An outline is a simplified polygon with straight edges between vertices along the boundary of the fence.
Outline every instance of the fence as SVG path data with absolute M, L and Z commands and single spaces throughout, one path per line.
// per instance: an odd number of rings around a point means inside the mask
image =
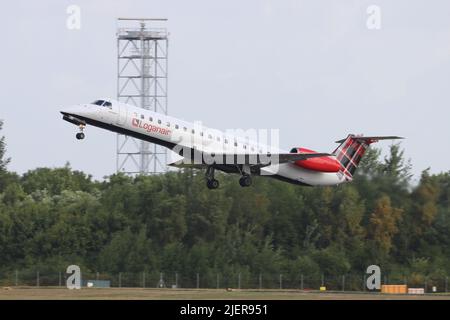
M 109 280 L 111 287 L 172 288 L 180 288 L 219 289 L 224 288 L 247 289 L 282 289 L 317 290 L 321 287 L 326 287 L 326 290 L 335 291 L 366 291 L 366 274 L 361 275 L 349 274 L 338 276 L 310 276 L 302 274 L 260 274 L 238 273 L 230 275 L 225 275 L 220 273 L 194 274 L 154 272 L 126 273 L 108 274 L 102 273 L 82 273 L 82 281 L 97 280 Z M 17 270 L 9 273 L 0 273 L 0 286 L 32 286 L 36 287 L 53 286 L 65 287 L 68 274 L 62 271 L 58 272 L 22 271 Z M 448 292 L 448 277 L 437 278 L 413 279 L 406 277 L 390 277 L 384 274 L 381 279 L 381 284 L 405 284 L 410 287 L 423 288 L 429 293 L 435 288 L 437 292 Z

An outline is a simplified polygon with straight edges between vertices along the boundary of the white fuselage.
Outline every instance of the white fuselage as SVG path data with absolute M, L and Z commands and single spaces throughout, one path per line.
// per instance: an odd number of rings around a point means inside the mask
M 102 106 L 94 104 L 86 104 L 74 106 L 60 112 L 67 114 L 83 120 L 88 124 L 121 133 L 130 135 L 168 147 L 178 154 L 177 149 L 182 148 L 202 153 L 231 154 L 264 154 L 269 152 L 273 154 L 287 152 L 271 145 L 262 144 L 237 135 L 225 133 L 219 130 L 208 128 L 196 123 L 191 123 L 166 115 L 108 99 L 111 105 L 107 106 Z M 336 185 L 347 181 L 340 172 L 322 172 L 305 169 L 289 162 L 261 167 L 258 174 L 271 176 L 294 183 L 316 186 L 321 185 Z

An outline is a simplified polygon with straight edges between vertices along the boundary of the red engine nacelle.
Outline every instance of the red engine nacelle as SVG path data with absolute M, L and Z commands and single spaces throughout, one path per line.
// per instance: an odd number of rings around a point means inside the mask
M 309 159 L 296 161 L 294 164 L 300 167 L 310 170 L 322 172 L 337 172 L 341 169 L 341 165 L 339 161 L 334 158 L 327 156 L 322 157 L 312 158 Z M 304 148 L 293 148 L 290 153 L 318 153 L 315 151 Z

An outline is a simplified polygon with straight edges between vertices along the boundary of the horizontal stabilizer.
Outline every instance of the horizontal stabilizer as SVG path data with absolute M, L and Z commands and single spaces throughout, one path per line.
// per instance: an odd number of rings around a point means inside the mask
M 368 144 L 379 141 L 380 140 L 387 140 L 404 139 L 403 137 L 393 136 L 353 136 L 352 139 L 362 141 L 368 143 Z M 342 143 L 348 138 L 344 138 L 346 139 L 342 139 L 335 142 L 337 143 Z

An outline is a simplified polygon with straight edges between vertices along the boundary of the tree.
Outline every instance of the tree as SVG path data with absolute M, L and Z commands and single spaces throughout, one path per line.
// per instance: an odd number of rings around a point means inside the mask
M 325 275 L 338 276 L 345 274 L 352 268 L 344 252 L 338 248 L 334 246 L 330 246 L 330 247 L 316 251 L 313 255 L 314 261 L 320 266 L 321 270 Z
M 297 186 L 292 185 L 280 182 L 276 182 L 278 187 L 272 188 L 269 201 L 269 207 L 270 217 L 266 229 L 266 234 L 273 234 L 275 248 L 285 249 L 294 249 L 285 251 L 292 253 L 292 258 L 296 256 L 295 251 L 301 249 L 303 240 L 307 237 L 306 246 L 310 246 L 312 240 L 311 235 L 303 236 L 309 227 L 304 225 L 303 221 L 305 213 L 305 204 L 304 197 Z
M 412 176 L 410 160 L 404 160 L 404 150 L 400 150 L 400 144 L 391 144 L 389 155 L 385 157 L 384 162 L 381 167 L 381 169 L 384 174 L 382 182 L 382 187 L 385 193 L 390 194 L 392 202 L 396 205 L 402 204 L 407 196 L 410 181 Z
M 436 181 L 430 178 L 429 169 L 422 172 L 420 183 L 412 194 L 413 202 L 414 200 L 413 209 L 413 214 L 415 219 L 421 223 L 416 223 L 418 233 L 421 234 L 423 230 L 431 226 L 431 225 L 434 220 L 438 210 L 437 205 L 437 201 L 439 197 L 439 187 Z
M 368 150 L 354 178 L 354 183 L 337 187 L 313 188 L 300 187 L 272 180 L 255 177 L 252 188 L 238 188 L 235 175 L 220 174 L 221 188 L 213 191 L 205 189 L 203 172 L 188 169 L 159 175 L 130 177 L 123 174 L 115 174 L 102 182 L 93 181 L 89 175 L 71 169 L 68 164 L 61 168 L 37 168 L 20 175 L 9 172 L 5 165 L 0 172 L 0 274 L 10 273 L 15 269 L 38 269 L 55 273 L 74 263 L 80 265 L 85 272 L 96 271 L 113 273 L 124 272 L 149 272 L 180 273 L 183 285 L 196 286 L 196 272 L 200 273 L 201 284 L 215 285 L 217 273 L 221 275 L 221 285 L 235 285 L 239 273 L 243 281 L 263 275 L 263 283 L 275 286 L 280 273 L 299 283 L 301 273 L 307 279 L 320 278 L 320 274 L 338 276 L 350 272 L 362 272 L 369 264 L 379 264 L 392 275 L 405 273 L 417 278 L 440 277 L 450 273 L 450 172 L 434 174 L 425 169 L 417 186 L 411 186 L 409 165 L 398 146 L 394 145 L 383 162 L 377 149 Z
M 10 162 L 11 158 L 6 158 L 6 146 L 5 137 L 1 135 L 0 142 L 0 192 L 2 192 L 11 184 L 19 183 L 19 179 L 18 175 L 14 173 L 7 170 L 7 166 Z M 0 130 L 1 132 L 3 126 L 3 122 L 1 119 L 0 121 Z
M 6 172 L 8 163 L 10 162 L 10 158 L 7 158 L 5 157 L 6 153 L 6 148 L 5 137 L 3 136 L 1 136 L 0 141 L 0 173 L 2 173 Z M 3 120 L 0 120 L 0 131 L 2 130 L 3 126 Z
M 27 193 L 30 193 L 36 190 L 42 190 L 46 189 L 50 194 L 55 195 L 60 194 L 65 190 L 93 192 L 95 186 L 91 180 L 91 176 L 85 174 L 79 171 L 75 171 L 71 170 L 70 165 L 66 164 L 64 167 L 51 169 L 52 168 L 39 168 L 32 170 L 30 170 L 23 175 L 22 180 L 22 186 Z
M 132 230 L 129 227 L 122 231 L 115 233 L 110 243 L 104 247 L 99 256 L 99 269 L 103 271 L 107 271 L 115 273 L 124 272 L 141 272 L 145 270 L 148 271 L 157 269 L 158 262 L 153 248 L 151 240 L 146 237 L 145 225 L 141 229 L 136 232 Z
M 379 159 L 380 158 L 381 150 L 373 147 L 370 147 L 366 149 L 363 157 L 362 157 L 354 176 L 355 180 L 372 180 L 377 177 L 378 177 L 382 169 L 382 165 Z
M 403 210 L 391 207 L 391 201 L 388 195 L 384 195 L 377 200 L 375 211 L 371 214 L 369 230 L 370 237 L 376 244 L 382 254 L 387 255 L 391 249 L 393 236 L 398 232 L 398 224 L 402 216 Z
M 330 187 L 321 188 L 313 189 L 309 195 L 311 199 L 307 205 L 309 209 L 309 221 L 307 225 L 311 225 L 311 222 L 316 221 L 319 227 L 316 232 L 320 234 L 320 238 L 316 241 L 316 245 L 321 248 L 326 248 L 333 242 L 334 236 L 334 228 L 336 224 L 336 216 L 332 209 L 334 194 L 334 190 Z

